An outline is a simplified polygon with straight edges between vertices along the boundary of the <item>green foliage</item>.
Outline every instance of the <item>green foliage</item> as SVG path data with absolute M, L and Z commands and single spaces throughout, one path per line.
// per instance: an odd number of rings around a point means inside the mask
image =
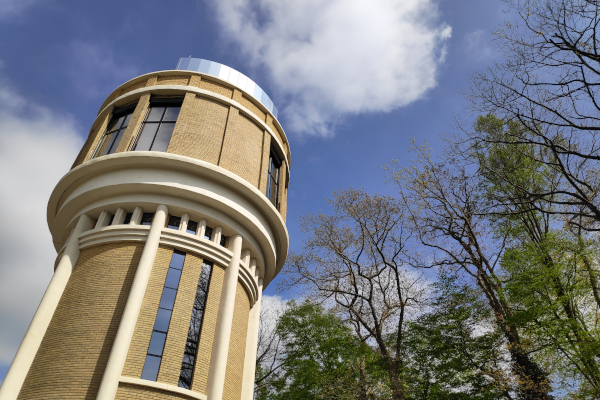
M 360 389 L 360 379 L 359 372 L 361 359 L 367 356 L 367 348 L 354 337 L 348 327 L 331 311 L 326 311 L 322 306 L 308 301 L 298 304 L 292 301 L 288 309 L 280 318 L 277 325 L 277 332 L 280 336 L 283 344 L 283 367 L 281 372 L 272 383 L 268 393 L 261 393 L 257 398 L 264 399 L 356 399 Z
M 445 276 L 441 275 L 436 283 L 437 295 L 430 312 L 424 314 L 408 325 L 406 344 L 407 350 L 410 399 L 495 399 L 504 398 L 510 387 L 502 334 L 495 326 L 489 307 L 478 291 L 464 284 L 459 284 L 457 276 Z
M 598 305 L 591 288 L 590 273 L 597 269 L 597 264 L 590 270 L 585 264 L 598 259 L 598 244 L 593 242 L 585 242 L 564 231 L 548 233 L 541 242 L 530 242 L 507 250 L 502 261 L 503 266 L 510 275 L 511 279 L 506 286 L 506 290 L 515 308 L 514 319 L 538 353 L 536 358 L 545 361 L 547 369 L 564 378 L 583 379 L 581 389 L 596 396 L 600 395 L 596 386 L 599 377 L 598 361 L 600 357 L 600 330 L 598 326 Z

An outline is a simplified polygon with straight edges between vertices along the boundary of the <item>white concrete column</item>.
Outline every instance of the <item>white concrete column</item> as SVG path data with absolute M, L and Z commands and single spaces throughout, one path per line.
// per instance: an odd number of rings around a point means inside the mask
M 241 254 L 241 258 L 242 262 L 246 265 L 246 267 L 250 269 L 250 259 L 251 253 L 250 249 L 244 249 Z
M 94 228 L 95 229 L 101 228 L 109 225 L 109 220 L 110 222 L 111 214 L 107 211 L 105 210 L 101 212 L 101 213 Z
M 126 211 L 122 208 L 118 208 L 116 212 L 115 213 L 112 224 L 110 225 L 118 225 L 123 224 L 124 221 L 126 216 Z
M 140 225 L 143 214 L 143 209 L 140 207 L 136 207 L 134 210 L 129 224 L 134 225 Z M 166 219 L 166 215 L 165 217 L 165 221 L 163 221 L 163 226 Z
M 96 399 L 101 400 L 114 400 L 117 392 L 119 382 L 137 321 L 158 248 L 162 229 L 165 225 L 168 208 L 164 205 L 159 205 L 154 216 L 149 232 L 134 278 L 117 332 Z
M 93 220 L 84 213 L 79 219 L 69 238 L 66 246 L 50 282 L 11 365 L 0 389 L 0 400 L 12 400 L 16 399 L 36 354 L 66 286 L 79 255 L 79 238 L 80 234 L 92 228 Z
M 221 226 L 217 226 L 213 231 L 213 235 L 212 240 L 215 244 L 219 245 L 220 243 L 222 232 L 222 228 Z
M 242 236 L 238 234 L 230 237 L 230 250 L 234 253 L 225 272 L 224 280 L 220 300 L 210 364 L 209 369 L 206 395 L 209 400 L 222 400 L 227 361 L 231 332 L 235 303 L 236 292 L 239 273 L 239 265 L 241 256 L 242 240 Z
M 244 366 L 243 375 L 241 400 L 252 400 L 254 396 L 255 375 L 258 339 L 260 316 L 260 310 L 263 287 L 263 279 L 258 279 L 258 272 L 256 278 L 258 282 L 258 296 L 256 302 L 250 311 L 249 315 Z M 256 260 L 252 259 L 251 264 L 254 264 L 254 268 L 256 271 Z
M 205 231 L 206 227 L 206 219 L 202 219 L 199 223 L 197 234 L 198 237 L 203 238 L 204 238 Z
M 189 215 L 188 213 L 184 213 L 184 215 L 182 216 L 179 230 L 182 232 L 186 232 L 189 220 Z

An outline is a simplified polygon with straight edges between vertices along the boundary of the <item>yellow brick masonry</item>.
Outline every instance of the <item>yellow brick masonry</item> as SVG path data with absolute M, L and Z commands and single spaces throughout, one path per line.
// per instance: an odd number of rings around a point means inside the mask
M 267 184 L 268 180 L 268 170 L 270 153 L 271 143 L 271 135 L 265 130 L 263 133 L 262 153 L 261 172 L 260 177 L 261 175 L 259 189 L 262 193 L 266 193 Z
M 280 208 L 280 213 L 285 223 L 286 220 L 287 208 L 287 186 L 286 182 L 287 170 L 287 163 L 284 161 L 282 164 L 280 171 L 279 194 L 278 192 Z
M 236 291 L 236 296 L 234 314 L 228 354 L 223 395 L 223 400 L 240 400 L 241 394 L 242 383 L 248 321 L 250 306 L 250 300 L 243 286 L 238 281 Z
M 213 164 L 217 164 L 223 140 L 229 108 L 217 102 L 188 93 L 185 98 L 175 129 L 167 150 L 168 153 L 178 154 L 198 159 L 204 160 Z
M 186 256 L 182 272 L 166 341 L 157 381 L 177 386 L 179 379 L 183 357 L 187 339 L 191 316 L 197 290 L 198 282 L 202 266 L 202 258 L 188 253 Z
M 170 262 L 173 253 L 173 249 L 169 247 L 160 246 L 157 253 L 142 304 L 123 371 L 122 375 L 131 377 L 140 378 L 145 360 L 158 308 Z
M 146 86 L 147 81 L 140 81 L 140 82 L 133 84 L 125 88 L 121 91 L 120 96 L 121 96 L 134 90 L 136 90 L 142 88 Z
M 258 188 L 261 165 L 261 160 L 263 132 L 258 126 L 245 116 L 239 114 L 237 109 L 232 107 L 230 113 L 228 125 L 223 144 L 222 154 L 219 163 L 220 166 L 238 175 Z
M 18 398 L 23 400 L 76 399 L 95 399 L 98 388 L 116 333 L 143 247 L 142 243 L 125 242 L 101 245 L 82 250 L 65 290 L 28 374 Z
M 223 268 L 215 264 L 213 267 L 204 316 L 200 339 L 198 347 L 198 353 L 192 383 L 192 390 L 202 393 L 206 393 L 206 388 L 213 344 L 219 306 L 225 271 Z
M 222 95 L 228 98 L 232 98 L 233 94 L 233 90 L 216 82 L 214 82 L 208 79 L 202 79 L 199 81 L 195 79 L 193 85 L 199 88 L 217 93 Z M 189 85 L 192 85 L 191 81 Z
M 80 152 L 77 157 L 72 166 L 72 168 L 76 167 L 82 163 L 87 159 L 97 146 L 99 141 L 103 134 L 106 130 L 111 117 L 112 113 L 114 107 L 110 106 L 103 114 L 99 116 L 99 124 L 91 129 L 90 133 Z
M 261 110 L 257 105 L 246 96 L 242 94 L 242 96 L 239 100 L 235 100 L 237 101 L 256 115 L 263 121 L 266 121 L 266 113 Z
M 115 399 L 116 400 L 141 400 L 139 399 L 147 400 L 177 400 L 182 399 L 189 400 L 190 397 L 174 393 L 157 390 L 153 388 L 147 388 L 128 384 L 120 383 Z
M 147 108 L 148 108 L 150 99 L 150 94 L 143 94 L 140 98 L 133 113 L 129 123 L 121 140 L 116 151 L 117 152 L 123 152 L 129 150 L 132 145 L 136 135 L 145 116 Z
M 186 93 L 180 114 L 168 148 L 166 152 L 203 160 L 221 166 L 245 179 L 265 194 L 266 189 L 269 154 L 271 146 L 271 136 L 232 106 L 228 107 L 220 103 L 190 93 Z M 254 113 L 266 123 L 284 146 L 284 150 L 289 158 L 289 147 L 282 140 L 282 134 L 277 128 L 271 116 L 263 112 L 239 90 L 233 90 L 198 75 L 164 76 L 153 75 L 147 79 L 123 88 L 123 93 L 143 86 L 149 87 L 163 84 L 188 85 L 213 91 L 234 99 Z M 128 127 L 118 147 L 117 152 L 128 151 L 132 146 L 148 108 L 150 97 L 148 93 L 141 96 Z M 106 129 L 112 110 L 106 110 L 103 116 L 103 122 L 93 129 L 73 167 L 80 164 L 91 155 Z M 286 191 L 287 165 L 282 170 L 280 186 L 280 196 L 281 212 L 285 219 L 287 195 Z
M 189 82 L 190 76 L 184 76 L 178 75 L 176 76 L 160 76 L 158 77 L 156 85 L 180 85 L 187 86 Z
M 276 127 L 270 114 L 267 114 L 266 119 L 266 123 L 267 125 L 275 135 L 276 136 L 280 143 L 284 144 L 281 133 L 279 131 Z

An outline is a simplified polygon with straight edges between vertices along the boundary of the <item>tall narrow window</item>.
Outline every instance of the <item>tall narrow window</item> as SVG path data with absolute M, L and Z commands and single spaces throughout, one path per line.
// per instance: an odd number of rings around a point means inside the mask
M 128 125 L 136 105 L 132 105 L 114 112 L 106 131 L 102 138 L 99 145 L 94 153 L 93 157 L 97 157 L 115 153 L 126 129 Z
M 169 144 L 181 106 L 181 99 L 164 99 L 152 102 L 140 131 L 134 150 L 139 151 L 160 151 L 165 152 Z
M 212 269 L 212 263 L 205 261 L 203 264 L 197 288 L 194 306 L 192 312 L 186 345 L 184 353 L 178 386 L 183 388 L 190 389 L 192 384 L 192 380 L 197 354 L 203 319 L 205 309 Z
M 142 373 L 141 379 L 156 381 L 162 358 L 165 343 L 170 323 L 171 316 L 179 284 L 181 273 L 185 259 L 185 253 L 175 250 L 173 254 L 165 281 L 162 294 L 157 313 L 153 330 Z
M 269 199 L 276 208 L 279 209 L 278 195 L 279 191 L 279 175 L 281 164 L 281 162 L 275 153 L 271 151 L 269 160 L 268 173 L 267 190 L 266 194 Z

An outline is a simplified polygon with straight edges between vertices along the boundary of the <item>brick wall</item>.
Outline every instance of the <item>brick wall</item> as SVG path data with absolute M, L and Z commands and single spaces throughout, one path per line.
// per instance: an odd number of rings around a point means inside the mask
M 239 113 L 239 109 L 186 92 L 183 105 L 168 148 L 167 152 L 206 161 L 221 166 L 243 178 L 264 193 L 266 189 L 269 154 L 272 138 L 264 133 L 264 128 L 255 124 L 251 118 Z M 289 148 L 282 138 L 282 134 L 275 125 L 272 117 L 261 110 L 255 102 L 238 90 L 234 90 L 211 80 L 195 75 L 186 75 L 152 76 L 123 88 L 119 93 L 125 93 L 144 86 L 177 85 L 189 85 L 218 93 L 237 101 L 264 121 L 284 147 L 284 151 L 289 158 Z M 141 96 L 127 129 L 116 151 L 123 152 L 130 149 L 142 123 L 149 104 L 150 93 Z M 96 147 L 105 130 L 110 117 L 110 110 L 106 111 L 103 122 L 93 129 L 73 166 L 74 167 L 85 161 Z M 286 176 L 282 174 L 282 196 L 280 200 L 282 205 L 282 214 L 285 218 L 287 196 L 283 187 Z
M 158 77 L 156 85 L 188 85 L 190 76 L 185 76 L 177 75 L 175 76 L 160 76 Z
M 276 127 L 271 116 L 272 115 L 267 115 L 266 119 L 266 123 L 277 138 L 282 145 L 284 144 L 284 141 L 282 140 L 282 136 L 278 129 Z
M 268 169 L 270 153 L 271 145 L 271 135 L 264 131 L 263 134 L 262 153 L 261 160 L 261 165 L 260 182 L 259 189 L 262 193 L 266 193 L 268 178 Z
M 223 396 L 223 400 L 240 400 L 241 393 L 244 363 L 249 312 L 250 308 L 250 300 L 243 286 L 238 281 L 236 292 L 236 300 L 230 341 L 228 355 Z
M 220 103 L 206 99 L 207 98 L 197 97 L 193 94 L 187 94 L 184 103 L 169 145 L 167 152 L 186 156 L 217 164 L 222 144 L 229 111 L 229 107 L 225 106 Z
M 206 388 L 213 344 L 219 306 L 225 270 L 216 264 L 213 267 L 204 316 L 200 339 L 198 347 L 198 352 L 192 382 L 192 390 L 202 393 L 206 393 Z
M 132 385 L 124 383 L 120 383 L 115 399 L 116 400 L 138 400 L 142 399 L 147 400 L 176 400 L 182 399 L 189 400 L 190 396 L 179 395 L 175 393 L 167 392 L 151 388 L 141 387 L 136 385 Z
M 30 400 L 65 399 L 95 399 L 96 395 L 112 346 L 143 247 L 143 243 L 116 243 L 96 246 L 82 251 L 28 374 L 18 398 Z
M 246 116 L 235 113 L 233 116 L 235 119 L 235 124 L 229 130 L 229 125 L 226 132 L 221 156 L 219 165 L 241 177 L 255 186 L 259 188 L 259 178 L 261 167 L 261 163 L 263 135 L 263 131 Z M 231 110 L 230 112 L 230 119 L 232 119 Z
M 179 380 L 184 352 L 187 340 L 188 332 L 199 279 L 202 266 L 202 257 L 187 253 L 183 267 L 168 333 L 166 340 L 162 359 L 157 381 L 177 386 Z
M 160 246 L 157 253 L 146 290 L 126 360 L 122 375 L 131 377 L 140 378 L 143 368 L 157 312 L 172 254 L 173 254 L 173 249 L 169 247 Z
M 144 119 L 147 110 L 149 105 L 150 98 L 150 94 L 146 93 L 141 96 L 138 102 L 123 136 L 117 148 L 116 152 L 123 152 L 128 150 L 131 146 Z
M 146 80 L 142 80 L 142 81 L 132 84 L 122 89 L 120 96 L 121 96 L 134 90 L 136 90 L 142 88 L 146 86 Z
M 266 119 L 266 113 L 259 108 L 255 103 L 246 96 L 242 94 L 241 98 L 236 100 L 239 102 L 239 103 L 248 109 L 256 115 L 263 121 L 267 120 Z
M 96 148 L 100 139 L 104 133 L 112 115 L 113 106 L 111 106 L 99 117 L 99 121 L 97 125 L 92 128 L 87 139 L 72 166 L 74 168 L 84 162 Z

